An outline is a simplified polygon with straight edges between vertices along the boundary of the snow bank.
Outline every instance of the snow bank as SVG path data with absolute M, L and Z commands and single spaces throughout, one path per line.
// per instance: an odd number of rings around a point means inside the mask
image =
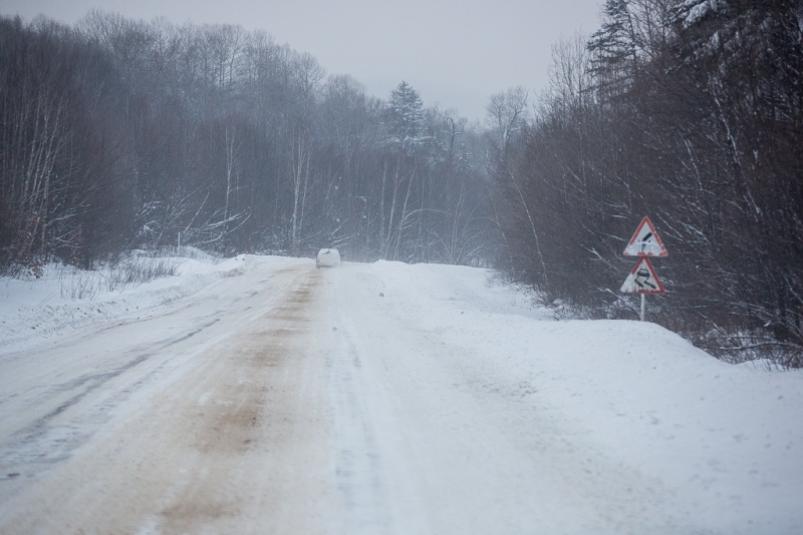
M 583 470 L 574 485 L 585 487 L 601 469 L 588 459 L 607 459 L 622 470 L 622 481 L 605 479 L 600 486 L 628 500 L 626 472 L 654 481 L 655 497 L 631 497 L 635 500 L 668 500 L 663 507 L 696 528 L 721 533 L 802 533 L 803 517 L 799 496 L 803 495 L 803 427 L 800 423 L 800 409 L 803 405 L 803 371 L 775 372 L 767 368 L 730 365 L 718 360 L 657 324 L 628 321 L 556 321 L 510 288 L 491 285 L 488 271 L 464 268 L 380 262 L 370 266 L 350 266 L 361 274 L 348 292 L 362 296 L 367 317 L 379 318 L 390 325 L 407 323 L 422 338 L 434 342 L 430 350 L 422 343 L 422 361 L 443 366 L 455 384 L 497 407 L 500 420 L 515 422 L 520 442 L 534 446 L 565 439 L 566 454 Z
M 45 265 L 42 277 L 35 279 L 0 278 L 0 352 L 23 350 L 50 339 L 77 331 L 96 322 L 143 314 L 152 308 L 165 305 L 194 293 L 224 276 L 232 276 L 242 269 L 249 257 L 245 255 L 223 260 L 189 248 L 183 248 L 180 256 L 149 256 L 142 252 L 135 252 L 114 265 L 91 271 L 55 264 Z M 154 275 L 158 277 L 142 283 L 138 279 Z

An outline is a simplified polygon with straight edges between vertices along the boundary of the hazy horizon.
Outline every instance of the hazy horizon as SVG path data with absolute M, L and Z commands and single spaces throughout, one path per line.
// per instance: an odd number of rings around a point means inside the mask
M 512 0 L 501 4 L 477 0 L 445 0 L 433 6 L 422 0 L 411 0 L 402 4 L 381 4 L 367 0 L 352 0 L 339 4 L 318 0 L 303 3 L 275 0 L 259 3 L 249 0 L 200 5 L 186 1 L 164 2 L 144 0 L 135 4 L 121 0 L 75 0 L 68 4 L 51 0 L 0 0 L 0 15 L 19 15 L 29 21 L 39 14 L 73 25 L 93 9 L 100 9 L 133 18 L 148 20 L 161 17 L 175 24 L 190 22 L 201 24 L 227 23 L 267 31 L 278 42 L 315 55 L 328 74 L 348 74 L 363 84 L 369 94 L 385 99 L 400 80 L 406 80 L 418 90 L 426 105 L 455 110 L 469 119 L 483 120 L 486 103 L 491 95 L 513 86 L 523 86 L 534 94 L 547 85 L 551 46 L 558 40 L 593 31 L 599 23 L 601 0 L 537 1 Z

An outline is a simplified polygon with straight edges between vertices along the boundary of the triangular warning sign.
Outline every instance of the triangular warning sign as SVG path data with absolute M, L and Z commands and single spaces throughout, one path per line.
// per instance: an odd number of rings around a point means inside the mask
M 649 217 L 645 216 L 640 223 L 627 245 L 623 254 L 626 256 L 649 257 L 664 257 L 668 256 L 668 252 L 654 225 Z
M 649 258 L 643 256 L 636 264 L 626 279 L 619 291 L 623 293 L 652 294 L 660 294 L 665 293 L 666 289 L 663 283 L 659 278 Z

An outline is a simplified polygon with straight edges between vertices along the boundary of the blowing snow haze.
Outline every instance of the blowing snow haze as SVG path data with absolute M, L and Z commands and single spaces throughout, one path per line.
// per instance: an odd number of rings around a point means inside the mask
M 0 533 L 308 534 L 359 535 L 635 534 L 796 535 L 803 533 L 803 140 L 803 0 L 605 0 L 601 2 L 307 2 L 48 2 L 0 0 Z
M 537 92 L 546 85 L 553 43 L 581 32 L 592 32 L 599 23 L 601 0 L 444 0 L 440 1 L 412 0 L 400 2 L 362 0 L 329 1 L 325 0 L 292 1 L 286 0 L 207 2 L 146 0 L 135 2 L 123 0 L 76 0 L 67 2 L 56 0 L 0 0 L 0 15 L 19 14 L 29 20 L 39 14 L 69 23 L 76 23 L 93 8 L 147 20 L 162 16 L 173 23 L 234 24 L 267 31 L 279 42 L 312 54 L 329 73 L 351 75 L 365 86 L 369 94 L 384 98 L 402 78 L 418 89 L 426 105 L 436 105 L 457 110 L 460 115 L 483 121 L 488 97 L 506 87 L 521 86 Z

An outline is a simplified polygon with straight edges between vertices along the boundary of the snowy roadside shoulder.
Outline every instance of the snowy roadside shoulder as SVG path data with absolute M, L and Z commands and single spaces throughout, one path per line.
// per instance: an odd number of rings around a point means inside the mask
M 0 278 L 0 353 L 26 350 L 49 340 L 69 334 L 100 321 L 107 321 L 141 314 L 152 308 L 164 305 L 195 293 L 216 280 L 240 274 L 246 257 L 242 255 L 228 259 L 220 259 L 191 248 L 183 248 L 180 253 L 156 256 L 137 250 L 116 263 L 105 265 L 95 270 L 82 270 L 60 264 L 49 264 L 44 267 L 41 277 L 28 279 Z
M 491 314 L 509 314 L 533 319 L 546 320 L 553 319 L 554 313 L 541 304 L 541 300 L 532 288 L 505 280 L 498 272 L 489 269 L 443 264 L 409 264 L 402 262 L 381 260 L 364 266 L 363 270 L 374 275 L 375 290 L 397 305 L 407 307 L 419 307 L 423 310 L 429 310 L 433 305 L 445 307 L 449 311 L 465 309 L 478 310 Z
M 405 323 L 422 343 L 419 353 L 448 371 L 453 383 L 487 406 L 498 406 L 497 418 L 515 423 L 514 440 L 538 449 L 551 437 L 577 453 L 577 465 L 588 469 L 583 481 L 601 469 L 587 458 L 607 459 L 620 471 L 647 477 L 674 493 L 683 514 L 716 533 L 802 533 L 803 517 L 798 503 L 803 487 L 803 427 L 796 425 L 803 400 L 803 370 L 781 371 L 766 362 L 735 366 L 716 359 L 674 333 L 653 323 L 621 320 L 556 320 L 547 308 L 521 306 L 519 291 L 487 284 L 488 271 L 465 268 L 408 266 L 396 263 L 377 263 L 365 269 L 374 287 L 365 290 L 364 302 L 379 308 L 375 315 L 395 324 Z M 753 524 L 757 530 L 738 529 Z M 381 298 L 368 299 L 379 290 Z

